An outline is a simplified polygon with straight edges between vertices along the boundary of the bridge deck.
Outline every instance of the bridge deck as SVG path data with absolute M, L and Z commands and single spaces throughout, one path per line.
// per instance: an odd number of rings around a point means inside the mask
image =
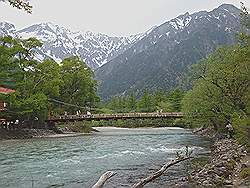
M 127 119 L 149 119 L 166 118 L 170 118 L 168 119 L 175 118 L 181 118 L 183 117 L 183 113 L 179 112 L 173 112 L 171 113 L 124 113 L 108 114 L 104 114 L 80 115 L 66 115 L 62 116 L 54 117 L 49 118 L 47 121 L 56 122 L 76 121 L 81 121 L 86 120 L 90 121 L 91 120 L 108 120 Z

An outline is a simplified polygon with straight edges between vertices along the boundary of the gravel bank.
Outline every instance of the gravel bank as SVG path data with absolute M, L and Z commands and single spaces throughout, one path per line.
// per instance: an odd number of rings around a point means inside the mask
M 249 175 L 246 177 L 242 177 L 242 171 L 248 169 L 249 169 L 249 155 L 247 152 L 245 147 L 238 144 L 235 140 L 231 139 L 223 139 L 215 141 L 211 148 L 211 155 L 209 158 L 208 162 L 197 170 L 193 171 L 188 178 L 183 179 L 184 183 L 176 187 L 238 187 L 250 187 L 249 180 Z
M 10 130 L 0 129 L 0 140 L 13 139 L 27 139 L 35 137 L 44 137 L 52 135 L 55 135 L 59 133 L 56 133 L 56 132 L 52 130 L 40 129 L 26 129 L 14 130 Z

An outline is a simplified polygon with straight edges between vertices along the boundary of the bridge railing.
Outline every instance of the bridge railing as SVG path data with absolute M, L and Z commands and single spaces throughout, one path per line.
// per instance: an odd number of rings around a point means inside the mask
M 152 112 L 150 113 L 138 113 L 134 112 L 136 113 L 125 113 L 107 114 L 93 114 L 89 115 L 85 114 L 73 115 L 65 115 L 52 117 L 48 120 L 63 120 L 67 119 L 69 120 L 76 119 L 74 120 L 85 119 L 104 119 L 121 118 L 138 118 L 163 117 L 182 117 L 183 115 L 183 113 L 179 112 L 159 113 Z

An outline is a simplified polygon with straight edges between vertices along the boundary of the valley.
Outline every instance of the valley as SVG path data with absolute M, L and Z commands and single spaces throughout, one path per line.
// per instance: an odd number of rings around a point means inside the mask
M 52 1 L 0 0 L 0 9 L 4 16 L 0 21 L 0 188 L 55 187 L 73 188 L 80 187 L 104 188 L 125 187 L 140 188 L 144 187 L 155 188 L 171 187 L 175 188 L 192 187 L 249 187 L 250 168 L 249 163 L 249 110 L 250 66 L 250 18 L 246 4 L 229 4 L 227 0 L 217 3 L 206 0 L 200 2 L 191 0 L 165 1 L 118 1 L 102 1 L 84 0 L 71 2 L 67 1 Z M 88 31 L 88 26 L 96 32 Z M 97 28 L 108 33 L 100 33 Z M 70 28 L 81 28 L 76 31 Z M 126 33 L 121 36 L 116 33 Z

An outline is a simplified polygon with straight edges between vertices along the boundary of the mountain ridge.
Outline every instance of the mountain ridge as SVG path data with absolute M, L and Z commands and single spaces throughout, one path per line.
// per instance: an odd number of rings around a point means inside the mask
M 177 86 L 183 77 L 184 72 L 188 69 L 189 66 L 197 62 L 212 52 L 218 47 L 222 45 L 233 44 L 235 41 L 235 34 L 239 29 L 239 9 L 230 4 L 224 4 L 210 11 L 202 11 L 191 14 L 186 13 L 168 21 L 155 28 L 147 35 L 121 54 L 114 58 L 109 62 L 96 70 L 96 77 L 100 84 L 98 92 L 105 99 L 110 98 L 111 96 L 127 94 L 131 92 L 138 94 L 145 89 L 152 91 L 158 89 L 168 90 Z
M 101 66 L 113 58 L 121 53 L 128 48 L 134 43 L 142 38 L 144 35 L 143 33 L 129 36 L 130 37 L 111 37 L 105 34 L 98 33 L 94 33 L 90 31 L 82 32 L 84 31 L 72 31 L 64 27 L 48 22 L 36 24 L 17 30 L 13 24 L 6 22 L 0 22 L 0 36 L 4 36 L 9 35 L 16 38 L 24 38 L 35 37 L 43 42 L 42 48 L 38 50 L 38 54 L 37 59 L 42 60 L 47 57 L 55 60 L 59 62 L 66 57 L 74 55 L 80 56 L 92 69 L 96 69 L 97 67 Z

